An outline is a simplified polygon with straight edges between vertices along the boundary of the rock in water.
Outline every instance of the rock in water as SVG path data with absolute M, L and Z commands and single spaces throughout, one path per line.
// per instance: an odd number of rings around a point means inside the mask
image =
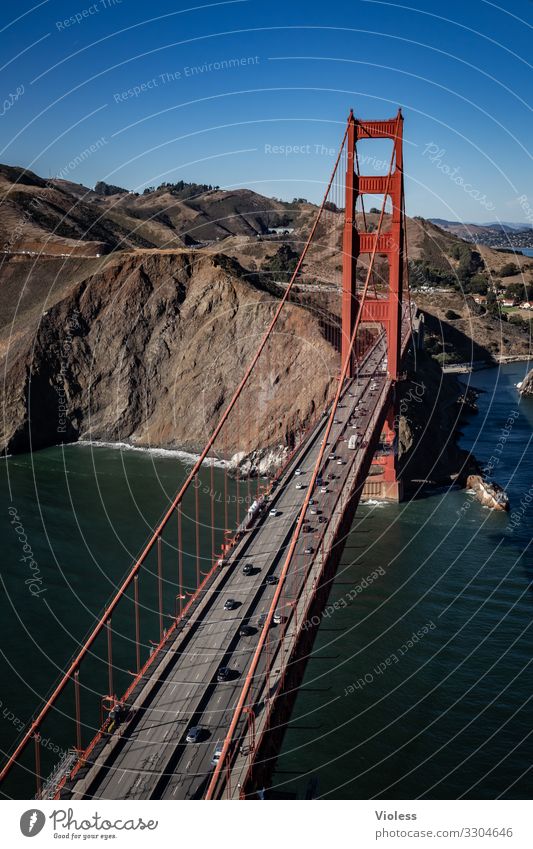
M 531 369 L 523 380 L 517 385 L 520 395 L 533 395 L 533 369 Z
M 486 481 L 481 475 L 469 475 L 466 482 L 466 487 L 474 492 L 481 504 L 494 510 L 505 511 L 509 511 L 509 502 L 508 497 L 504 490 L 498 484 Z

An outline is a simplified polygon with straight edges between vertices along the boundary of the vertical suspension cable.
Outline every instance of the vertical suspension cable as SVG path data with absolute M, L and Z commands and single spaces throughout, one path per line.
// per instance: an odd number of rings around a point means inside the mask
M 201 568 L 200 539 L 200 527 L 199 504 L 199 479 L 197 474 L 194 479 L 195 499 L 195 537 L 196 559 L 196 590 L 200 586 L 201 580 L 200 574 Z
M 182 505 L 180 501 L 177 507 L 178 544 L 178 585 L 179 607 L 179 615 L 181 616 L 183 608 L 184 587 L 183 576 L 183 553 L 182 530 Z
M 211 561 L 214 561 L 216 548 L 215 547 L 215 509 L 214 464 L 214 459 L 210 467 L 210 503 L 211 511 L 210 515 L 211 527 Z

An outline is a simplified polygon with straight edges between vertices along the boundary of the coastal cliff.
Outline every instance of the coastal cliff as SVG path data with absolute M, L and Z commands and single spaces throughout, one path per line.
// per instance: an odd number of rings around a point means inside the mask
M 18 257 L 4 263 L 3 280 L 4 299 L 0 315 L 0 364 L 3 376 L 0 400 L 4 413 L 0 430 L 0 451 L 12 454 L 80 439 L 130 443 L 141 446 L 176 447 L 195 452 L 202 446 L 232 395 L 279 300 L 227 255 L 178 250 L 119 253 L 97 260 L 40 260 L 37 269 L 32 261 Z M 265 365 L 242 399 L 242 428 L 223 447 L 227 457 L 238 451 L 249 452 L 259 446 L 289 445 L 297 431 L 324 405 L 336 373 L 336 353 L 321 333 L 317 318 L 300 305 L 287 304 L 268 349 Z M 290 369 L 295 392 L 280 377 Z

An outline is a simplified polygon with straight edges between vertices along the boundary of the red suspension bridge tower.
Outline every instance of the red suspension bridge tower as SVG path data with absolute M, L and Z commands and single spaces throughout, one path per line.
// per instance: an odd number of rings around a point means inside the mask
M 403 117 L 399 109 L 397 116 L 391 120 L 365 121 L 356 119 L 351 111 L 348 120 L 345 195 L 345 213 L 343 237 L 342 320 L 341 363 L 350 358 L 346 377 L 355 377 L 355 362 L 350 346 L 353 331 L 361 309 L 360 324 L 379 325 L 385 330 L 387 344 L 387 368 L 389 377 L 395 382 L 400 378 L 402 320 L 402 306 L 404 281 L 405 233 L 403 166 Z M 383 435 L 386 448 L 379 461 L 383 469 L 381 495 L 396 501 L 401 500 L 402 486 L 397 474 L 397 452 L 394 428 L 396 405 L 393 399 L 388 412 Z M 390 173 L 382 176 L 360 175 L 358 165 L 357 142 L 368 139 L 391 139 L 393 143 Z M 358 257 L 362 254 L 385 255 L 388 263 L 388 279 L 383 291 L 359 300 L 356 275 Z M 385 201 L 389 197 L 392 207 L 389 229 L 383 232 L 379 226 L 376 233 L 357 229 L 356 205 L 359 197 L 366 194 L 382 195 Z M 363 205 L 363 221 L 367 224 Z

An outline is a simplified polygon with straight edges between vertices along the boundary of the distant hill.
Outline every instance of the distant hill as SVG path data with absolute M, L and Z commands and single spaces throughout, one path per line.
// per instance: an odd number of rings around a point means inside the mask
M 252 236 L 266 234 L 273 227 L 294 226 L 306 204 L 290 204 L 267 198 L 247 189 L 225 191 L 194 184 L 166 184 L 142 194 L 133 193 L 119 187 L 98 182 L 94 191 L 80 184 L 58 179 L 45 180 L 32 172 L 20 168 L 0 165 L 0 238 L 6 249 L 15 252 L 41 251 L 47 254 L 71 254 L 92 256 L 120 249 L 151 248 L 177 248 L 215 241 L 238 235 Z
M 444 219 L 436 218 L 431 218 L 430 221 L 447 232 L 451 233 L 468 242 L 473 242 L 500 249 L 510 249 L 524 247 L 533 247 L 533 228 L 527 225 L 508 222 L 480 224 L 449 221 Z

